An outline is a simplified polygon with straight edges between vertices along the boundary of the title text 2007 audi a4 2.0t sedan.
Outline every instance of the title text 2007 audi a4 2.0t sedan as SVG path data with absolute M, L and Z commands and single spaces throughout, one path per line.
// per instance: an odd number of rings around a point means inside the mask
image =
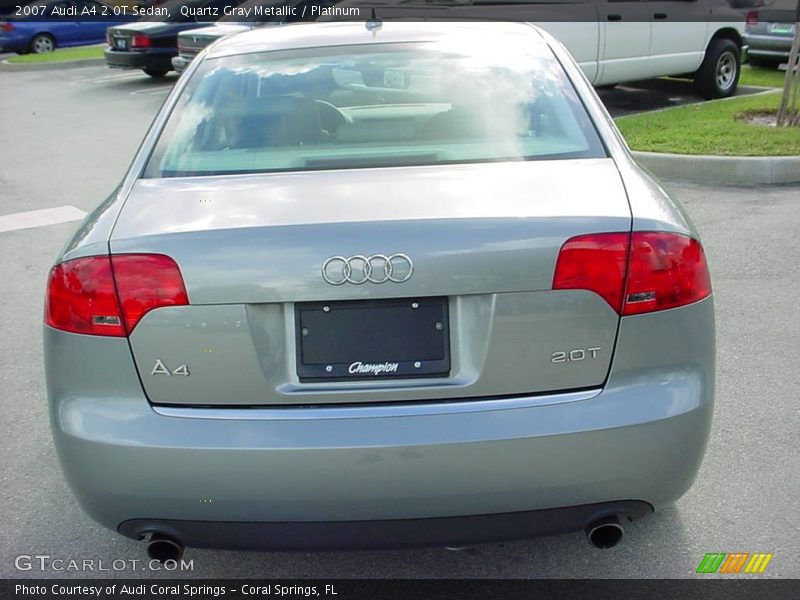
M 707 444 L 714 390 L 714 317 L 704 251 L 688 218 L 631 159 L 622 139 L 574 62 L 553 39 L 527 24 L 409 24 L 372 22 L 304 25 L 254 31 L 223 40 L 198 56 L 167 100 L 119 189 L 89 217 L 65 247 L 49 276 L 44 332 L 49 398 L 55 441 L 67 480 L 88 515 L 132 539 L 150 536 L 149 553 L 156 558 L 176 557 L 184 547 L 314 548 L 463 544 L 583 529 L 595 545 L 614 546 L 626 523 L 678 499 L 693 482 Z

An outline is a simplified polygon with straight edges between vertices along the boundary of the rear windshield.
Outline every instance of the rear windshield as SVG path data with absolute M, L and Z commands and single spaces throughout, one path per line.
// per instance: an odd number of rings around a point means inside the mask
M 421 44 L 386 44 L 270 52 L 209 59 L 201 63 L 172 112 L 145 170 L 144 177 L 177 177 L 301 170 L 339 169 L 493 161 L 585 158 L 606 156 L 592 124 L 561 67 L 547 48 L 516 47 L 514 51 L 479 52 L 435 42 Z

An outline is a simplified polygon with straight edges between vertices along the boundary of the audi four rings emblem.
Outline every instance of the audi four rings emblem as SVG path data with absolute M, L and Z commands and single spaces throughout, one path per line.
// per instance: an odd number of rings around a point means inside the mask
M 379 284 L 388 282 L 401 283 L 407 281 L 413 275 L 413 261 L 404 253 L 395 253 L 390 255 L 376 254 L 370 256 L 354 255 L 349 257 L 339 256 L 330 257 L 323 263 L 322 270 L 323 280 L 332 285 L 341 285 L 345 283 L 350 283 L 358 285 L 368 282 Z

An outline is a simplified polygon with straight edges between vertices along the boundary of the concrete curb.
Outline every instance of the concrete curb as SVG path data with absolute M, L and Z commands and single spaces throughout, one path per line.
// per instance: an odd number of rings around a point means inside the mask
M 800 156 L 750 157 L 740 157 L 672 154 L 634 151 L 632 153 L 637 162 L 660 178 L 672 180 L 714 184 L 747 185 L 800 183 Z

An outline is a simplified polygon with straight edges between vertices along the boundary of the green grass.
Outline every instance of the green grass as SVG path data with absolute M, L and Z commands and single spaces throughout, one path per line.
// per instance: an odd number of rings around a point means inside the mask
M 762 68 L 749 65 L 743 65 L 740 77 L 739 84 L 746 86 L 753 86 L 772 87 L 783 88 L 785 76 L 785 71 L 780 71 L 775 68 Z
M 632 149 L 642 151 L 693 154 L 748 156 L 775 156 L 800 155 L 800 128 L 778 128 L 750 124 L 736 118 L 740 113 L 755 111 L 776 111 L 779 106 L 782 94 L 777 91 L 769 94 L 740 97 L 672 108 L 661 111 L 620 117 L 616 122 Z
M 88 46 L 59 49 L 49 53 L 39 54 L 29 54 L 12 56 L 8 59 L 8 63 L 19 64 L 45 63 L 71 61 L 88 59 L 103 58 L 104 45 L 96 45 L 94 46 Z

